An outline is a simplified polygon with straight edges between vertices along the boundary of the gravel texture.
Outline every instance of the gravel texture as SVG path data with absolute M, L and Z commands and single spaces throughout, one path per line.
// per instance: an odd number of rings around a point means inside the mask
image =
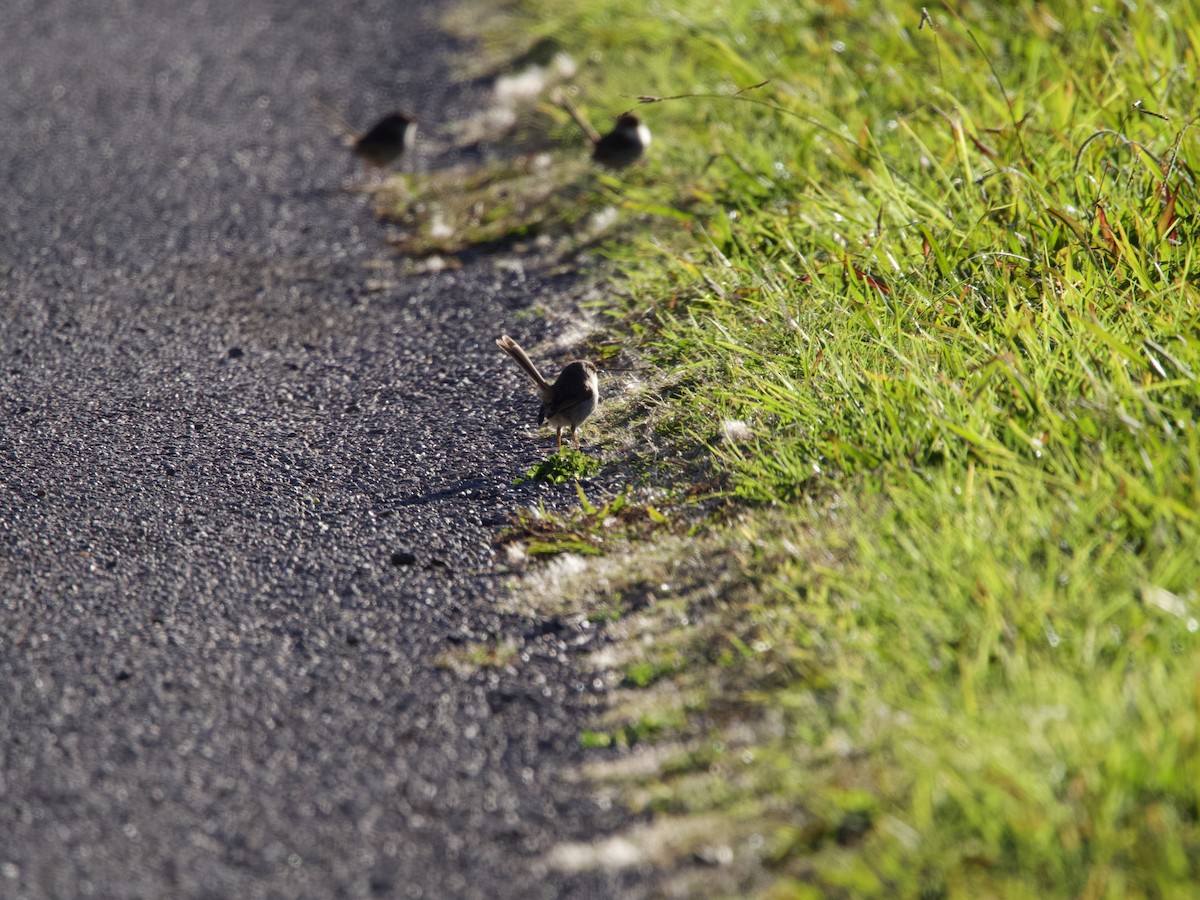
M 554 294 L 557 286 L 483 259 L 444 275 L 404 280 L 365 199 L 341 188 L 357 176 L 353 160 L 308 105 L 320 96 L 362 125 L 396 105 L 411 108 L 427 125 L 416 165 L 435 165 L 433 132 L 483 102 L 480 90 L 452 84 L 445 71 L 458 47 L 436 31 L 436 3 L 373 2 L 6 0 L 0 50 L 0 758 L 0 897 L 636 897 L 643 874 L 562 876 L 537 864 L 555 842 L 603 836 L 626 818 L 570 775 L 582 758 L 576 734 L 600 697 L 576 658 L 592 637 L 585 629 L 498 612 L 494 533 L 514 506 L 535 503 L 540 490 L 511 483 L 553 440 L 531 428 L 537 399 L 492 341 L 502 330 L 535 339 L 516 312 Z M 518 645 L 524 656 L 510 669 L 444 666 L 494 639 Z

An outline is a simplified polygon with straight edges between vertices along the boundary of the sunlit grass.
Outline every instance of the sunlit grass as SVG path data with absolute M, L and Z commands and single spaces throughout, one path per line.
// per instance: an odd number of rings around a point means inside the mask
M 578 78 L 594 109 L 617 112 L 645 98 L 694 95 L 640 106 L 656 137 L 648 163 L 622 191 L 624 209 L 656 217 L 642 238 L 610 248 L 629 299 L 611 309 L 613 326 L 670 378 L 654 427 L 677 443 L 704 448 L 719 486 L 751 512 L 735 526 L 740 542 L 717 542 L 722 565 L 739 567 L 744 591 L 705 607 L 705 627 L 682 628 L 627 677 L 627 685 L 671 680 L 708 693 L 677 722 L 627 739 L 689 736 L 693 749 L 642 783 L 654 809 L 672 813 L 717 811 L 766 833 L 743 887 L 786 898 L 812 890 L 846 896 L 1185 896 L 1200 878 L 1200 433 L 1200 261 L 1196 256 L 1200 14 L 1190 3 L 958 4 L 953 11 L 900 4 L 711 2 L 663 4 L 522 0 L 519 13 L 585 63 Z M 751 717 L 774 723 L 737 742 L 721 735 L 727 722 Z M 722 440 L 721 422 L 745 423 L 741 440 Z

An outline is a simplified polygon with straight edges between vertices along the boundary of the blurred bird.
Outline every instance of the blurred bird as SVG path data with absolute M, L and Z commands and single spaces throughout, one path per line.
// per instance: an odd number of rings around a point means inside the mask
M 611 169 L 622 169 L 634 163 L 641 158 L 651 141 L 650 129 L 636 116 L 627 112 L 618 117 L 612 130 L 602 137 L 566 95 L 560 93 L 555 99 L 571 116 L 593 145 L 593 161 Z
M 562 370 L 555 382 L 547 382 L 519 344 L 508 335 L 503 335 L 495 343 L 522 368 L 534 383 L 543 399 L 539 412 L 538 425 L 546 422 L 557 429 L 558 448 L 562 448 L 562 431 L 568 427 L 575 447 L 580 447 L 576 430 L 595 408 L 599 400 L 597 368 L 590 361 L 576 360 L 569 362 Z
M 342 134 L 345 142 L 355 156 L 371 167 L 380 169 L 385 168 L 401 158 L 405 152 L 411 150 L 416 136 L 418 121 L 414 116 L 398 111 L 386 115 L 365 132 L 359 132 L 350 125 L 340 113 L 320 101 L 314 101 L 314 108 Z
M 357 137 L 352 145 L 352 152 L 369 165 L 384 168 L 400 158 L 405 152 L 410 150 L 415 140 L 417 128 L 417 119 L 401 112 L 393 112 L 383 118 L 364 133 Z

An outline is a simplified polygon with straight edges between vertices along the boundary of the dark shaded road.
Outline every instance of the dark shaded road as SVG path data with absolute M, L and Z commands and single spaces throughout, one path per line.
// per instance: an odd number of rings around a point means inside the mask
M 491 537 L 507 512 L 537 492 L 509 486 L 539 450 L 506 425 L 536 405 L 527 384 L 491 341 L 549 287 L 481 262 L 458 273 L 406 281 L 397 276 L 364 200 L 338 189 L 354 170 L 344 150 L 308 109 L 314 95 L 335 103 L 356 123 L 401 104 L 435 125 L 465 114 L 478 99 L 445 78 L 450 43 L 433 28 L 437 11 L 424 2 L 286 3 L 279 0 L 198 0 L 186 3 L 7 0 L 0 30 L 0 769 L 0 897 L 580 897 L 636 895 L 637 876 L 564 878 L 534 864 L 555 841 L 599 835 L 621 820 L 564 775 L 580 758 L 576 734 L 594 697 L 566 648 L 587 636 L 496 612 Z M 512 669 L 456 673 L 438 660 L 504 639 L 524 650 Z

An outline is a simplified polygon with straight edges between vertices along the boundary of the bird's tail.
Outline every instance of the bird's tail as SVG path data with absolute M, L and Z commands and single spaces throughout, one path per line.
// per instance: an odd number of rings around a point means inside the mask
M 339 111 L 317 99 L 312 99 L 311 103 L 312 111 L 319 116 L 336 132 L 340 135 L 347 146 L 351 145 L 361 136 L 361 132 L 353 127 Z
M 600 140 L 600 135 L 597 131 L 563 92 L 559 91 L 554 96 L 554 102 L 566 110 L 588 138 L 590 142 L 594 144 Z
M 508 335 L 504 335 L 496 340 L 496 344 L 520 366 L 536 384 L 540 391 L 546 391 L 550 390 L 550 384 L 546 381 L 537 368 L 517 342 Z

